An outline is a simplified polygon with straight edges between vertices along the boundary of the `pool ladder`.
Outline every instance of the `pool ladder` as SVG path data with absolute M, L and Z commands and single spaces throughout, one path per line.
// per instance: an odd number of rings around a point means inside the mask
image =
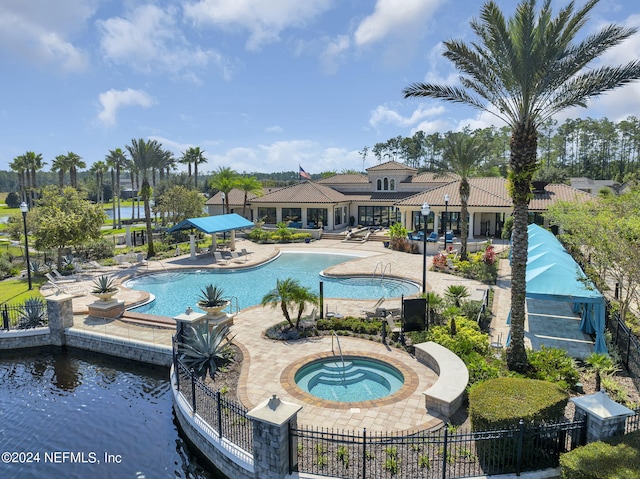
M 389 268 L 389 274 L 391 271 L 391 263 L 387 263 L 386 265 L 382 262 L 378 262 L 376 266 L 372 275 L 372 278 L 375 279 L 377 271 L 378 271 L 378 267 L 380 267 L 381 274 L 380 279 L 383 280 L 386 272 L 387 272 L 387 268 Z
M 331 334 L 332 338 L 332 352 L 335 356 L 334 345 L 334 341 L 333 343 L 334 336 L 337 343 L 342 363 L 342 376 L 343 382 L 345 379 L 345 372 L 346 368 L 343 355 L 340 344 L 339 339 L 337 334 L 332 330 Z

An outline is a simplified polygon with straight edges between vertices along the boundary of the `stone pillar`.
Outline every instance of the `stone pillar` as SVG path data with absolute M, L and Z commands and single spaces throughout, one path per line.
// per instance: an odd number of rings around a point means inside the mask
M 65 344 L 65 329 L 69 328 L 73 326 L 73 317 L 72 296 L 67 294 L 51 295 L 46 298 L 48 319 L 51 337 L 51 344 L 61 346 Z
M 473 235 L 474 229 L 475 217 L 475 213 L 471 212 L 469 212 L 468 231 L 468 237 L 469 241 L 474 239 L 474 233 Z
M 132 241 L 131 234 L 130 225 L 126 225 L 125 228 L 125 243 L 127 247 L 131 247 L 132 245 Z
M 274 394 L 271 398 L 247 413 L 248 417 L 252 420 L 253 430 L 253 444 L 254 474 L 256 479 L 282 479 L 289 474 L 289 470 L 297 465 L 297 453 L 297 447 L 289 433 L 289 427 L 297 428 L 297 414 L 303 407 L 282 401 Z M 294 464 L 290 464 L 290 460 L 294 461 Z
M 634 411 L 616 402 L 609 398 L 605 391 L 602 390 L 594 394 L 570 399 L 575 403 L 576 408 L 574 419 L 586 418 L 586 443 L 594 442 L 611 437 L 624 434 L 626 419 L 629 416 L 634 415 Z

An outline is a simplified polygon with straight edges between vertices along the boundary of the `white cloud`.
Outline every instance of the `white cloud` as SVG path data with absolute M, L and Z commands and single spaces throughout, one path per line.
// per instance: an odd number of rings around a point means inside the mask
M 102 109 L 99 113 L 97 118 L 99 122 L 109 127 L 115 126 L 118 123 L 116 118 L 118 111 L 121 107 L 132 106 L 140 106 L 146 108 L 151 107 L 155 102 L 145 91 L 129 89 L 125 90 L 116 90 L 112 89 L 99 95 L 99 99 Z
M 209 50 L 203 50 L 190 44 L 175 23 L 179 13 L 175 7 L 168 7 L 164 10 L 154 5 L 143 5 L 132 10 L 124 17 L 115 17 L 96 22 L 102 35 L 100 45 L 106 59 L 114 63 L 127 65 L 135 70 L 147 73 L 158 71 L 174 73 L 183 72 L 183 77 L 199 83 L 197 76 L 188 69 L 206 67 L 210 62 L 215 64 L 220 68 L 225 79 L 229 78 L 234 66 L 219 53 Z
M 284 130 L 281 126 L 277 125 L 273 125 L 265 128 L 265 131 L 269 133 L 282 133 Z
M 39 66 L 53 67 L 69 72 L 86 70 L 88 63 L 88 56 L 85 51 L 73 44 L 71 39 L 86 26 L 86 23 L 95 11 L 94 2 L 81 0 L 61 0 L 54 2 L 47 0 L 34 0 L 26 2 L 19 0 L 4 0 L 0 5 L 0 50 L 8 51 Z
M 374 12 L 363 20 L 355 31 L 354 38 L 356 45 L 363 46 L 380 42 L 390 36 L 402 36 L 411 35 L 417 29 L 424 28 L 428 19 L 445 0 L 377 0 Z
M 330 73 L 334 73 L 337 71 L 338 65 L 344 62 L 351 43 L 350 39 L 348 35 L 340 35 L 329 40 L 327 45 L 321 55 L 320 58 L 326 72 Z
M 445 110 L 444 106 L 428 107 L 424 104 L 420 104 L 407 118 L 396 111 L 382 105 L 377 107 L 372 113 L 369 122 L 375 129 L 382 124 L 389 124 L 397 126 L 406 127 L 412 126 L 426 118 L 442 114 Z
M 280 39 L 280 34 L 287 28 L 303 27 L 319 15 L 328 10 L 331 5 L 331 0 L 273 0 L 269 1 L 259 0 L 200 0 L 185 5 L 185 16 L 191 19 L 195 24 L 210 24 L 223 29 L 232 29 L 248 30 L 250 34 L 246 44 L 247 50 L 259 50 L 264 44 L 276 42 Z

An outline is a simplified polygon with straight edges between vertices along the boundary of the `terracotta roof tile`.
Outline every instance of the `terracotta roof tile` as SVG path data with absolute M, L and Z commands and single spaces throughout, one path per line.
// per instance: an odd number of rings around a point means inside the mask
M 392 160 L 384 163 L 382 163 L 366 169 L 367 172 L 374 171 L 402 170 L 414 173 L 418 171 L 418 168 L 413 168 L 401 163 Z
M 330 177 L 324 178 L 319 180 L 315 183 L 328 185 L 335 184 L 356 184 L 369 183 L 369 180 L 367 176 L 362 174 L 338 174 Z
M 342 202 L 350 200 L 345 195 L 327 186 L 312 182 L 306 181 L 301 183 L 285 187 L 273 192 L 265 194 L 264 196 L 253 199 L 250 204 L 268 203 L 302 203 L 306 204 L 313 203 L 321 204 Z
M 584 202 L 594 198 L 591 194 L 564 184 L 548 184 L 544 188 L 545 192 L 535 194 L 529 205 L 529 210 L 536 211 L 546 211 L 549 207 L 551 205 L 559 201 L 574 202 Z

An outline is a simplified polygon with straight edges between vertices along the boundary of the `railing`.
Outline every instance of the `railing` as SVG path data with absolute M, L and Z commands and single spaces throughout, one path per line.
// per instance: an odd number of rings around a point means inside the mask
M 607 326 L 612 335 L 613 342 L 618 348 L 622 363 L 627 371 L 629 372 L 636 387 L 640 389 L 640 341 L 633 333 L 627 325 L 622 321 L 618 312 L 608 315 L 609 319 Z
M 640 431 L 640 407 L 634 408 L 635 415 L 629 416 L 626 421 L 625 428 L 625 434 L 632 433 L 630 432 Z
M 225 438 L 246 451 L 252 451 L 253 433 L 251 421 L 247 417 L 247 409 L 239 403 L 224 398 L 220 391 L 215 391 L 197 377 L 194 372 L 181 362 L 177 353 L 178 347 L 174 337 L 174 368 L 176 375 L 176 382 L 177 390 L 191 407 L 193 414 L 197 414 L 215 430 L 221 439 Z
M 360 433 L 338 432 L 316 428 L 299 427 L 290 431 L 296 445 L 291 452 L 297 456 L 290 464 L 297 464 L 297 472 L 351 479 L 361 479 L 386 477 L 420 479 L 434 478 L 443 479 L 460 478 L 536 470 L 557 466 L 560 453 L 571 450 L 582 444 L 585 422 L 581 420 L 528 428 L 521 422 L 516 428 L 491 431 L 462 433 L 452 432 L 446 427 L 437 432 L 423 432 L 411 435 L 376 433 L 371 434 L 364 430 Z
M 2 320 L 0 324 L 0 329 L 5 330 L 29 329 L 48 325 L 48 318 L 46 302 L 39 299 L 37 303 L 33 302 L 29 306 L 24 303 L 18 304 L 11 304 L 5 303 L 0 307 Z

